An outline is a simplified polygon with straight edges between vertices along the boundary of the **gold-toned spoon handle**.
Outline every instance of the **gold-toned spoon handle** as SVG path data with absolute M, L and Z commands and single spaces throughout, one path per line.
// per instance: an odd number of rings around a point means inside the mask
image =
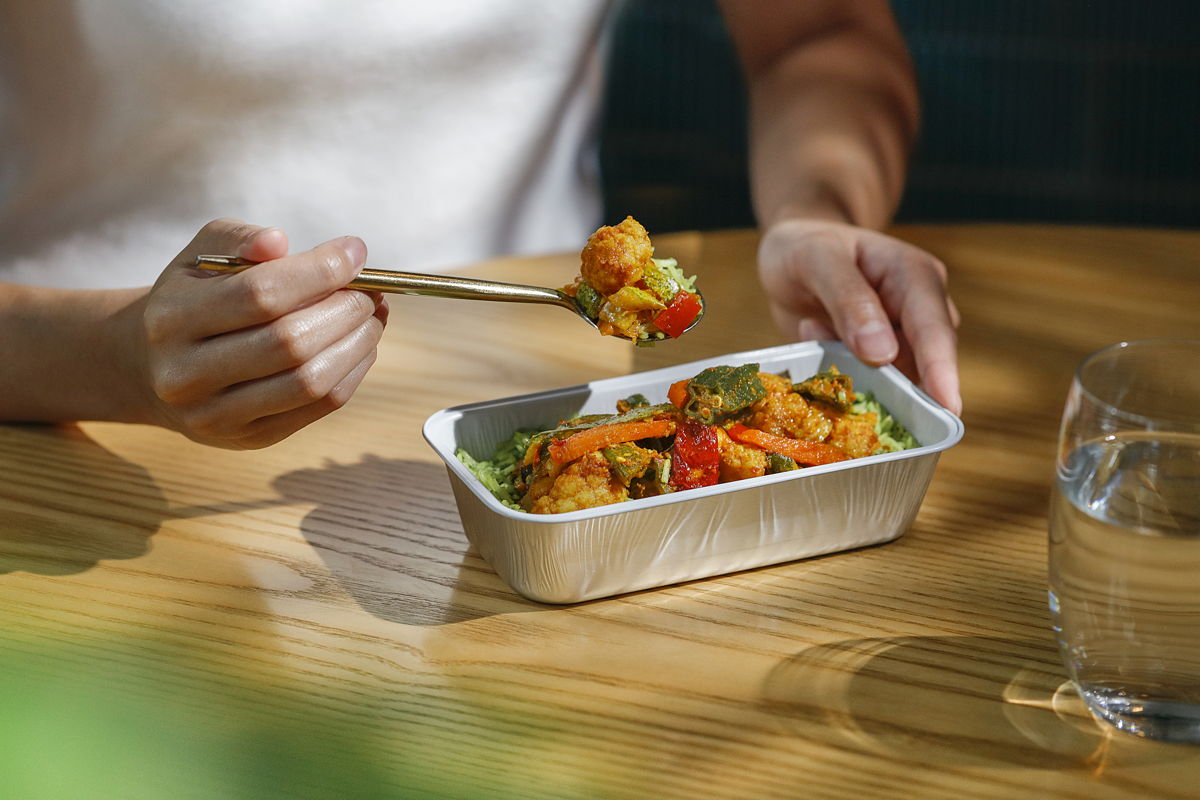
M 356 279 L 347 284 L 348 288 L 392 293 L 422 295 L 475 300 L 530 303 L 544 303 L 563 306 L 575 310 L 576 305 L 573 299 L 560 290 L 549 288 L 451 276 L 372 269 L 363 269 Z M 196 258 L 196 266 L 203 269 L 226 272 L 240 271 L 257 263 L 230 256 L 201 255 Z

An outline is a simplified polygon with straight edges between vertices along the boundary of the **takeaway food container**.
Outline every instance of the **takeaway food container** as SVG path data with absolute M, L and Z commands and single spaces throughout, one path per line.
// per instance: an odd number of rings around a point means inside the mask
M 958 442 L 964 431 L 960 420 L 934 402 L 894 367 L 869 368 L 838 342 L 805 342 L 720 356 L 676 366 L 549 391 L 443 409 L 428 417 L 422 433 L 445 462 L 466 536 L 481 555 L 512 588 L 528 599 L 545 603 L 572 603 L 891 541 L 903 534 L 917 513 L 941 452 Z M 754 362 L 765 372 L 788 373 L 797 381 L 834 365 L 852 377 L 856 390 L 870 392 L 913 434 L 920 446 L 912 449 L 561 514 L 536 515 L 510 509 L 498 501 L 454 455 L 460 447 L 476 458 L 490 458 L 496 446 L 518 429 L 547 429 L 563 418 L 586 413 L 614 413 L 617 400 L 639 392 L 654 402 L 664 402 L 669 384 L 717 364 L 734 366 Z

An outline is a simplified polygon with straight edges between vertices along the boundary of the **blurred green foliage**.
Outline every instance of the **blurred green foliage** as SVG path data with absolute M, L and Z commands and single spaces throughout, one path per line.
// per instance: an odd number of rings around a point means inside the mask
M 0 638 L 0 797 L 24 800 L 186 800 L 196 798 L 230 800 L 276 798 L 363 800 L 379 798 L 474 798 L 479 789 L 456 784 L 456 776 L 438 776 L 436 781 L 402 750 L 405 730 L 385 727 L 362 710 L 372 704 L 328 702 L 328 696 L 305 703 L 304 692 L 260 685 L 213 672 L 210 660 L 202 669 L 153 642 L 99 642 L 46 646 Z M 500 786 L 489 798 L 516 797 Z

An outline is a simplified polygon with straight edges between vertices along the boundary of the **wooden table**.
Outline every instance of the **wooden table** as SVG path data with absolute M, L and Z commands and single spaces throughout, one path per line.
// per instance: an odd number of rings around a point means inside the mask
M 440 407 L 560 386 L 725 352 L 782 342 L 766 323 L 753 275 L 754 234 L 739 232 L 658 236 L 657 249 L 695 268 L 712 303 L 707 321 L 683 340 L 648 351 L 601 338 L 558 309 L 396 296 L 380 360 L 349 407 L 270 449 L 245 454 L 204 448 L 163 430 L 110 424 L 0 426 L 0 797 L 805 798 L 1200 798 L 1200 748 L 1147 742 L 1098 728 L 1063 681 L 1045 604 L 1046 514 L 1058 417 L 1074 363 L 1085 353 L 1124 338 L 1200 335 L 1200 233 L 1067 227 L 959 225 L 899 227 L 894 233 L 937 254 L 948 264 L 963 323 L 960 336 L 966 436 L 943 457 L 915 525 L 895 543 L 575 606 L 542 606 L 515 595 L 467 545 L 442 466 L 420 436 L 422 420 Z M 495 261 L 472 270 L 477 275 L 547 285 L 566 283 L 578 262 L 566 256 Z

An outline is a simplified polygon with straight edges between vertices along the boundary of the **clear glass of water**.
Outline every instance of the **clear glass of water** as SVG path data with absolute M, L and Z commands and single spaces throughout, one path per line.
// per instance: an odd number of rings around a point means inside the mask
M 1080 363 L 1067 398 L 1060 435 L 1055 491 L 1049 523 L 1049 601 L 1062 656 L 1072 681 L 1094 715 L 1123 731 L 1156 740 L 1200 743 L 1200 340 L 1145 340 L 1120 343 L 1093 354 Z

